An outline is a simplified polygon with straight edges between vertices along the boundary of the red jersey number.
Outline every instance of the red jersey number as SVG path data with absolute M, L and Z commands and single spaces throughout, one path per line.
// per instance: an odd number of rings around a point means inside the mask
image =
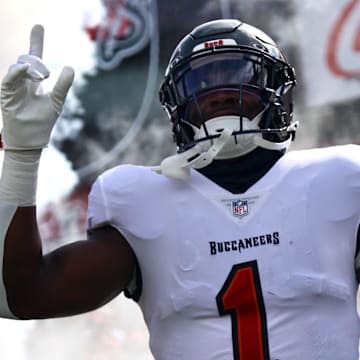
M 233 266 L 222 288 L 216 298 L 219 314 L 222 316 L 227 315 L 231 315 L 233 347 L 234 360 L 270 360 L 268 341 L 266 314 L 261 287 L 258 268 L 256 261 L 250 261 Z

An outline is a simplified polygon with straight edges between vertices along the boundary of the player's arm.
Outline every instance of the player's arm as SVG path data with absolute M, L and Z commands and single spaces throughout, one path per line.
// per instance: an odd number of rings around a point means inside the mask
M 41 59 L 43 43 L 43 27 L 35 26 L 31 33 L 29 54 L 20 56 L 17 63 L 11 66 L 1 85 L 1 107 L 3 118 L 2 140 L 5 151 L 0 187 L 0 316 L 14 318 L 40 318 L 70 315 L 84 312 L 100 306 L 118 294 L 127 284 L 134 268 L 135 260 L 134 254 L 120 233 L 109 227 L 96 230 L 91 233 L 88 240 L 71 244 L 44 256 L 36 220 L 35 198 L 38 167 L 42 150 L 48 143 L 51 131 L 61 111 L 68 91 L 73 81 L 74 71 L 68 67 L 64 68 L 52 91 L 44 94 L 40 82 L 50 74 Z
M 5 272 L 3 277 L 10 311 L 18 318 L 44 318 L 73 315 L 92 310 L 106 303 L 120 293 L 130 281 L 135 265 L 135 256 L 127 243 L 121 236 L 118 231 L 111 227 L 105 227 L 94 230 L 88 235 L 88 240 L 71 243 L 43 256 L 40 238 L 39 238 L 34 207 L 21 207 L 17 209 L 6 236 L 3 267 Z

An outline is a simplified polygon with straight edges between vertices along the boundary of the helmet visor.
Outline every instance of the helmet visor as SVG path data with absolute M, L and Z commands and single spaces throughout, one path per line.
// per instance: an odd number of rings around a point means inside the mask
M 262 66 L 261 57 L 246 53 L 219 53 L 193 59 L 186 67 L 181 67 L 175 74 L 175 81 L 178 94 L 181 102 L 193 95 L 201 91 L 205 91 L 214 88 L 223 87 L 225 88 L 234 87 L 238 88 L 243 85 L 248 85 L 256 87 L 264 87 L 266 83 L 267 75 L 266 67 Z
M 228 88 L 219 88 L 200 93 L 198 96 L 194 96 L 188 103 L 185 109 L 184 119 L 188 122 L 200 128 L 203 123 L 210 119 L 217 117 L 231 115 L 239 116 L 239 120 L 246 118 L 249 120 L 253 120 L 259 113 L 265 110 L 266 104 L 255 89 L 250 90 L 246 89 L 241 90 Z
M 175 81 L 178 95 L 183 105 L 183 113 L 184 119 L 197 127 L 211 118 L 228 115 L 234 115 L 252 120 L 258 114 L 265 109 L 267 102 L 267 96 L 264 90 L 267 79 L 267 71 L 265 66 L 263 66 L 261 57 L 247 53 L 220 53 L 201 57 L 194 59 L 186 66 L 180 67 L 175 76 Z

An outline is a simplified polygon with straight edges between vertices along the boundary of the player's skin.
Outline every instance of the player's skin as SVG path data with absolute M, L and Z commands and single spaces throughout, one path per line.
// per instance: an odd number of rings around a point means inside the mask
M 37 224 L 35 207 L 18 207 L 7 233 L 5 242 L 3 270 L 3 278 L 7 293 L 9 308 L 15 316 L 26 319 L 47 318 L 66 316 L 83 313 L 97 308 L 105 304 L 117 295 L 126 287 L 134 271 L 136 260 L 134 253 L 122 235 L 112 227 L 105 227 L 94 230 L 88 234 L 88 240 L 75 242 L 64 246 L 46 255 L 42 255 L 42 246 Z

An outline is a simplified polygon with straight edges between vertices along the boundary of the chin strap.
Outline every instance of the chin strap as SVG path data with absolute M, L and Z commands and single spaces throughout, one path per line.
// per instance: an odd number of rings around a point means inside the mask
M 292 136 L 290 136 L 287 140 L 280 142 L 274 142 L 267 140 L 263 138 L 262 134 L 257 134 L 254 138 L 254 144 L 258 146 L 265 149 L 272 150 L 283 151 L 288 149 L 292 141 Z M 295 131 L 298 127 L 299 122 L 297 121 L 293 123 L 287 128 L 287 132 Z
M 218 138 L 213 139 L 213 144 L 207 151 L 203 151 L 202 145 L 198 144 L 184 152 L 170 156 L 164 159 L 159 166 L 154 167 L 151 169 L 158 173 L 174 179 L 185 179 L 190 175 L 190 168 L 199 169 L 205 167 L 211 163 L 228 142 L 232 136 L 232 131 L 226 128 L 224 128 Z M 256 134 L 253 138 L 254 145 L 258 146 L 265 149 L 272 150 L 283 151 L 288 149 L 292 141 L 291 135 L 286 141 L 276 143 L 263 138 L 262 134 Z M 293 123 L 290 130 L 297 130 L 298 122 Z
M 190 168 L 200 169 L 210 164 L 232 136 L 232 131 L 226 128 L 222 130 L 221 135 L 213 140 L 213 144 L 208 150 L 204 152 L 200 144 L 198 144 L 186 151 L 166 158 L 161 162 L 160 166 L 151 168 L 158 173 L 174 179 L 186 179 L 190 173 Z
M 264 139 L 261 134 L 256 134 L 258 135 L 254 137 L 254 141 L 255 145 L 268 150 L 275 150 L 280 151 L 287 150 L 289 147 L 292 141 L 291 137 L 290 137 L 286 140 L 282 142 L 277 142 L 277 143 Z

